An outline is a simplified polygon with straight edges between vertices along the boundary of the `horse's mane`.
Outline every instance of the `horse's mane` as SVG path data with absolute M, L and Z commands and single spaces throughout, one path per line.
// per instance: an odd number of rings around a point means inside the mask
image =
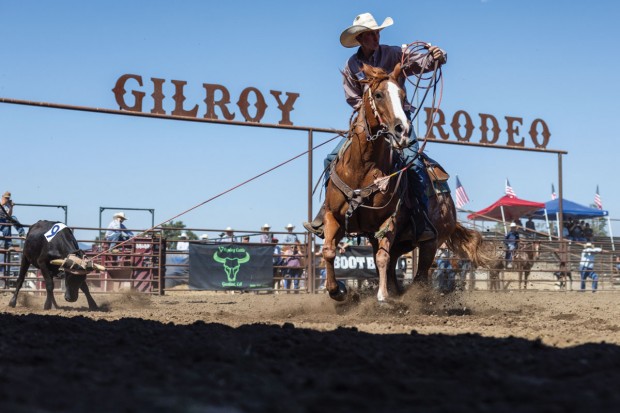
M 371 89 L 376 88 L 377 84 L 389 78 L 389 74 L 385 72 L 382 68 L 374 67 L 369 65 L 363 64 L 362 70 L 367 78 L 360 80 L 361 84 L 362 83 L 368 84 Z

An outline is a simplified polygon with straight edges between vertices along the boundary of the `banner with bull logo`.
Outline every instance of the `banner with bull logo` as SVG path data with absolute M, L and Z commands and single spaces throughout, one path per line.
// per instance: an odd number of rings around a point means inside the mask
M 348 246 L 343 254 L 339 252 L 335 258 L 334 266 L 337 278 L 372 278 L 377 277 L 376 268 L 373 254 L 372 247 L 368 246 Z M 396 273 L 397 277 L 403 277 L 406 269 L 406 259 L 402 256 L 398 261 L 396 268 Z
M 273 288 L 273 266 L 272 262 L 274 250 L 272 246 L 233 244 L 190 244 L 189 251 L 189 285 L 192 289 L 215 290 L 241 290 Z

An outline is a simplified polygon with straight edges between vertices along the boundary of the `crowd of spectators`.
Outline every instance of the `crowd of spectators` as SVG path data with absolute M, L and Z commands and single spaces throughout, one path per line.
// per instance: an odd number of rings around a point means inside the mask
M 594 235 L 593 230 L 588 222 L 587 224 L 582 220 L 578 220 L 571 217 L 566 221 L 564 222 L 563 233 L 563 237 L 568 240 L 579 241 L 592 242 Z

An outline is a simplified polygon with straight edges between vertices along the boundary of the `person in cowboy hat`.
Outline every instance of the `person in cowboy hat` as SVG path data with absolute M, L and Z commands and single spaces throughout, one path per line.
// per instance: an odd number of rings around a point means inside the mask
M 594 272 L 594 268 L 595 254 L 602 252 L 602 249 L 599 247 L 594 247 L 591 242 L 587 242 L 584 247 L 582 251 L 579 270 L 580 272 L 581 280 L 580 291 L 585 291 L 586 282 L 587 278 L 592 278 L 592 291 L 596 292 L 598 285 L 598 275 Z
M 11 198 L 11 192 L 6 191 L 0 200 L 0 245 L 4 250 L 8 250 L 13 246 L 12 229 L 13 225 L 17 229 L 19 236 L 24 237 L 25 235 L 25 231 L 15 216 L 13 216 L 13 211 L 14 203 Z M 3 262 L 8 264 L 11 260 L 9 251 L 3 254 Z M 11 265 L 4 265 L 3 270 L 4 276 L 9 276 Z M 8 279 L 4 279 L 7 286 L 8 284 Z
M 125 216 L 124 212 L 118 212 L 113 215 L 112 220 L 108 226 L 105 236 L 106 241 L 110 242 L 109 248 L 113 248 L 118 242 L 122 242 L 134 236 L 133 232 L 127 229 L 123 222 L 128 219 Z
M 348 49 L 359 46 L 356 52 L 347 60 L 343 73 L 343 84 L 346 102 L 357 112 L 363 101 L 362 97 L 366 86 L 360 81 L 365 78 L 361 67 L 365 64 L 383 69 L 388 73 L 392 72 L 397 64 L 403 61 L 403 69 L 407 75 L 425 73 L 433 70 L 436 62 L 441 65 L 447 62 L 447 54 L 441 49 L 436 46 L 428 46 L 428 53 L 421 53 L 413 52 L 397 46 L 380 45 L 380 32 L 393 24 L 393 18 L 387 17 L 380 26 L 371 13 L 362 13 L 354 19 L 352 25 L 343 31 L 340 37 L 340 44 Z M 427 216 L 427 200 L 423 190 L 430 181 L 421 159 L 416 154 L 419 148 L 415 134 L 410 123 L 410 145 L 403 153 L 403 162 L 407 164 L 413 161 L 413 168 L 408 169 L 408 176 L 412 184 L 413 192 L 424 218 L 425 227 L 418 236 L 418 243 L 436 238 L 436 232 Z M 323 205 L 314 220 L 303 224 L 308 231 L 323 239 L 323 217 L 325 209 Z M 324 161 L 326 174 L 325 179 L 326 186 L 329 178 L 329 166 L 336 157 L 347 138 L 343 138 Z M 405 97 L 404 111 L 411 120 L 412 110 Z M 405 80 L 402 76 L 399 81 L 404 90 Z
M 267 223 L 265 223 L 261 228 L 260 243 L 270 243 L 272 242 L 273 234 L 269 231 L 271 226 Z
M 225 232 L 221 233 L 220 236 L 219 242 L 222 243 L 233 243 L 237 242 L 237 238 L 234 236 L 234 232 L 233 228 L 229 226 L 225 230 Z
M 504 242 L 506 247 L 505 256 L 506 264 L 506 268 L 512 267 L 512 260 L 515 252 L 518 247 L 520 237 L 518 231 L 518 225 L 514 222 L 510 222 L 510 230 L 505 237 L 505 241 Z
M 189 248 L 188 234 L 184 231 L 179 235 L 180 240 L 178 242 L 177 240 L 176 249 L 179 251 L 187 251 Z
M 287 244 L 292 244 L 296 242 L 298 242 L 298 238 L 296 234 L 292 233 L 295 227 L 293 224 L 290 223 L 284 228 L 288 231 L 284 238 L 284 243 Z

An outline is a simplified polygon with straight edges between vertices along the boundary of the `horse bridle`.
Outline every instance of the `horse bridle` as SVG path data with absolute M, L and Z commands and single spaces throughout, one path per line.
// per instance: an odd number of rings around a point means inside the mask
M 383 137 L 393 150 L 400 152 L 402 152 L 402 149 L 397 148 L 395 144 L 396 140 L 392 133 L 388 132 L 387 125 L 384 123 L 382 118 L 378 111 L 374 97 L 373 96 L 372 89 L 369 85 L 368 90 L 368 96 L 369 104 L 372 110 L 373 115 L 379 124 L 379 130 L 374 134 L 371 133 L 371 129 L 367 119 L 365 119 L 365 129 L 367 141 L 371 142 L 375 140 L 380 137 Z

